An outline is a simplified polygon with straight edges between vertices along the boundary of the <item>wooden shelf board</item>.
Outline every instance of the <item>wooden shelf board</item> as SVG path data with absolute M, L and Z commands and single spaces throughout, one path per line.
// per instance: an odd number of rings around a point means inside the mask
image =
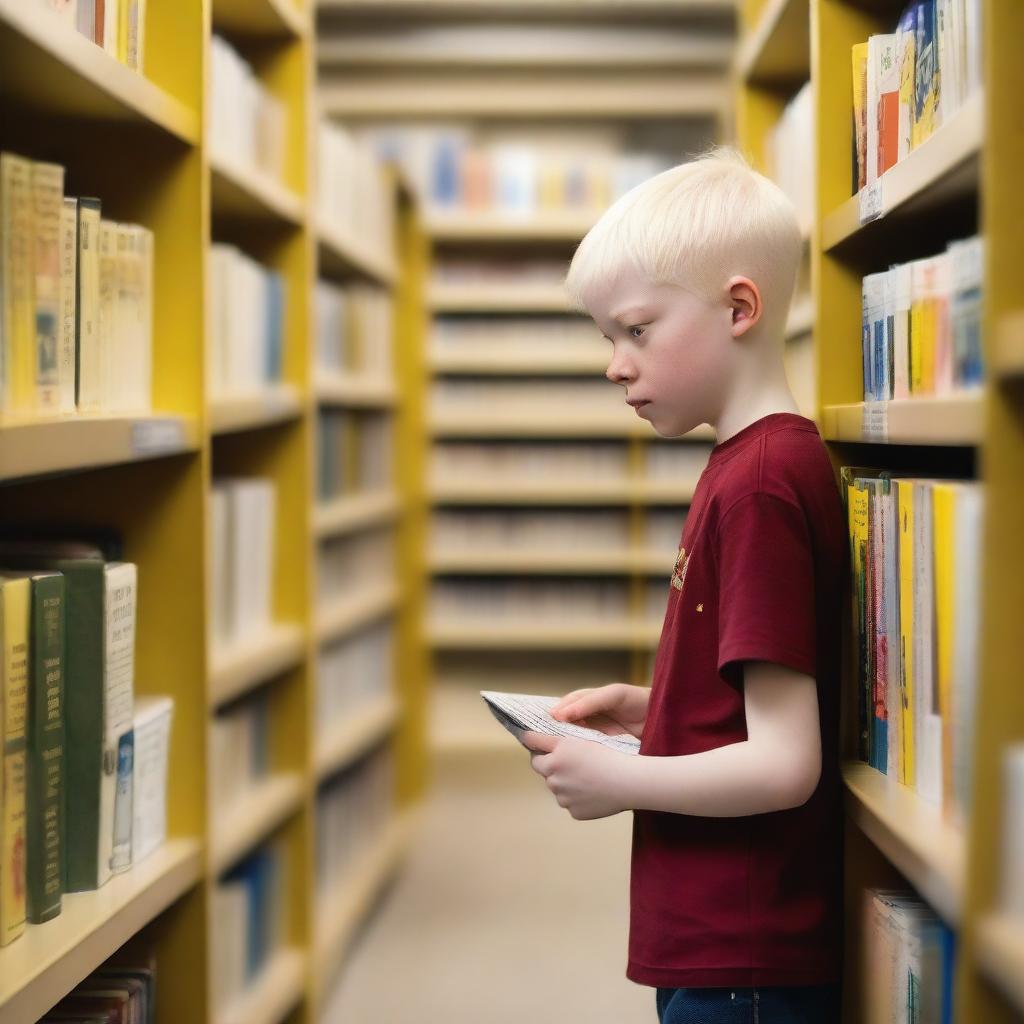
M 251 789 L 226 808 L 215 808 L 212 818 L 214 828 L 211 843 L 211 862 L 213 873 L 219 875 L 242 857 L 301 807 L 304 794 L 304 779 L 298 772 L 274 773 L 252 785 Z
M 429 419 L 429 429 L 434 437 L 488 437 L 643 438 L 653 439 L 656 435 L 651 424 L 624 406 L 591 412 L 563 409 L 554 415 L 539 416 L 536 409 L 523 409 L 434 413 Z M 714 436 L 709 429 L 699 428 L 686 436 L 691 440 L 706 439 Z
M 211 148 L 210 157 L 211 181 L 211 203 L 213 214 L 254 221 L 282 224 L 295 227 L 302 224 L 305 216 L 305 202 L 301 196 L 256 167 L 247 167 L 229 155 Z
M 339 225 L 330 225 L 321 219 L 317 221 L 316 230 L 319 258 L 319 272 L 321 276 L 346 278 L 355 273 L 386 286 L 393 285 L 397 278 L 397 267 L 393 257 L 375 251 L 365 243 L 360 241 L 351 231 Z
M 500 479 L 490 481 L 478 479 L 469 482 L 438 480 L 431 489 L 431 501 L 437 505 L 685 505 L 691 501 L 696 484 L 665 484 L 619 480 L 572 481 L 568 480 L 533 481 Z
M 0 480 L 10 480 L 44 474 L 77 471 L 198 451 L 200 447 L 200 430 L 197 418 L 156 414 L 152 415 L 101 416 L 83 415 L 50 420 L 0 423 Z
M 293 1008 L 303 999 L 306 975 L 306 954 L 301 948 L 285 946 L 274 952 L 250 987 L 215 1015 L 216 1024 L 281 1024 Z
M 1024 920 L 1003 913 L 991 913 L 981 917 L 976 924 L 976 956 L 982 970 L 1009 998 L 1020 1014 L 1024 1014 Z
M 429 288 L 427 302 L 435 313 L 460 312 L 573 313 L 561 283 L 541 284 L 526 282 L 522 284 L 513 283 L 457 285 L 438 283 Z
M 293 0 L 214 0 L 212 13 L 214 30 L 249 36 L 280 36 L 302 38 L 309 34 L 310 22 L 308 14 L 300 9 Z
M 32 1024 L 122 945 L 199 881 L 202 874 L 202 848 L 198 839 L 170 839 L 126 873 L 116 875 L 97 891 L 64 895 L 61 914 L 43 925 L 28 925 L 22 937 L 0 950 L 0 1003 L 4 1024 Z
M 301 663 L 305 655 L 305 643 L 302 626 L 294 623 L 274 623 L 255 638 L 229 649 L 217 652 L 211 657 L 209 695 L 210 707 L 214 708 L 230 701 L 268 680 L 280 675 Z
M 668 577 L 672 570 L 673 555 L 655 551 L 598 548 L 590 550 L 536 551 L 516 551 L 504 548 L 489 550 L 464 549 L 459 551 L 433 552 L 430 557 L 430 570 L 437 574 L 466 574 L 537 573 L 595 575 L 640 573 L 663 574 Z
M 411 843 L 416 823 L 414 810 L 397 811 L 382 834 L 356 861 L 339 891 L 316 903 L 320 915 L 316 923 L 315 946 L 314 989 L 320 1001 L 333 974 L 344 958 L 356 929 L 384 885 L 394 874 Z
M 398 702 L 392 694 L 370 700 L 364 707 L 355 709 L 336 724 L 326 723 L 324 734 L 317 738 L 315 759 L 317 780 L 322 780 L 354 762 L 394 728 L 400 713 Z
M 549 621 L 526 622 L 504 621 L 499 624 L 470 620 L 436 620 L 427 626 L 427 640 L 433 648 L 459 650 L 554 650 L 591 649 L 614 650 L 655 647 L 660 636 L 661 623 L 628 621 L 614 618 L 606 622 L 595 622 L 591 619 L 575 623 L 571 622 L 553 623 Z
M 383 491 L 342 497 L 315 505 L 313 530 L 316 536 L 321 539 L 387 524 L 395 520 L 399 513 L 399 497 L 394 491 Z
M 882 217 L 861 227 L 858 195 L 848 199 L 824 218 L 822 226 L 822 246 L 826 253 L 852 241 L 862 242 L 874 236 L 898 215 L 915 213 L 938 207 L 952 198 L 978 191 L 980 178 L 980 156 L 984 140 L 984 95 L 978 92 L 927 140 L 886 172 L 880 180 Z
M 442 345 L 436 345 L 429 356 L 430 367 L 436 373 L 482 375 L 550 375 L 603 374 L 609 362 L 609 352 L 593 346 L 579 346 L 582 351 L 566 346 L 537 347 L 535 352 L 531 352 L 528 346 L 517 346 L 506 350 L 470 352 L 445 352 Z
M 983 429 L 983 394 L 978 390 L 955 395 L 938 397 L 925 396 L 886 403 L 887 443 L 959 446 L 972 446 L 981 443 Z M 864 403 L 854 403 L 846 405 L 825 406 L 822 411 L 822 434 L 826 440 L 840 442 L 870 442 L 877 439 L 863 429 Z
M 810 15 L 806 0 L 767 0 L 756 25 L 740 42 L 736 64 L 738 78 L 751 84 L 790 87 L 793 91 L 810 78 Z
M 268 387 L 258 394 L 217 398 L 211 401 L 209 407 L 209 419 L 211 434 L 219 435 L 256 429 L 297 419 L 302 416 L 303 402 L 297 388 L 286 383 Z
M 497 14 L 557 18 L 595 18 L 621 16 L 676 16 L 689 18 L 702 15 L 728 16 L 734 14 L 735 0 L 319 0 L 318 5 L 321 10 L 357 15 L 401 13 L 423 17 L 492 17 Z
M 363 592 L 343 599 L 335 599 L 320 609 L 317 624 L 317 641 L 322 644 L 331 642 L 391 612 L 398 604 L 399 592 L 395 583 L 384 583 L 373 587 L 365 588 Z
M 425 229 L 430 238 L 439 243 L 470 242 L 499 244 L 514 241 L 558 242 L 568 244 L 580 241 L 600 215 L 600 211 L 565 212 L 551 211 L 531 216 L 516 217 L 489 211 L 460 211 L 446 212 L 435 210 L 426 212 Z
M 0 0 L 0 50 L 4 55 L 4 72 L 0 80 L 0 93 L 11 100 L 51 114 L 100 120 L 126 121 L 155 128 L 190 145 L 198 144 L 200 133 L 200 114 L 161 89 L 146 77 L 128 68 L 78 32 L 42 3 L 23 0 Z
M 963 833 L 944 819 L 940 808 L 926 803 L 912 790 L 863 763 L 846 762 L 842 771 L 847 790 L 847 805 L 852 819 L 893 864 L 951 926 L 958 926 L 962 912 L 965 877 L 966 843 Z
M 397 391 L 393 382 L 385 379 L 326 371 L 317 369 L 314 387 L 317 400 L 320 404 L 364 408 L 391 408 L 397 403 Z

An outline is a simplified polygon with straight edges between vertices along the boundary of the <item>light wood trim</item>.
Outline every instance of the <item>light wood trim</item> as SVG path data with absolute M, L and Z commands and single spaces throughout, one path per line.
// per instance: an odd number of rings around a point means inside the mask
M 397 398 L 397 390 L 392 380 L 362 375 L 333 372 L 317 369 L 315 373 L 314 389 L 318 402 L 324 405 L 337 405 L 362 408 L 389 408 L 395 405 Z
M 980 443 L 983 435 L 984 398 L 981 392 L 973 391 L 955 395 L 939 397 L 922 396 L 885 403 L 887 407 L 888 443 L 933 445 L 972 446 Z M 853 403 L 847 405 L 825 406 L 822 412 L 822 433 L 826 440 L 853 442 L 871 441 L 863 429 L 864 403 Z
M 274 623 L 246 642 L 226 650 L 215 651 L 211 657 L 209 694 L 211 707 L 215 708 L 238 697 L 266 681 L 282 674 L 300 664 L 305 656 L 305 638 L 302 626 L 296 623 Z
M 269 386 L 260 393 L 216 398 L 211 401 L 209 408 L 209 421 L 211 434 L 219 435 L 260 428 L 297 419 L 303 414 L 303 401 L 297 388 L 288 384 Z
M 320 603 L 317 631 L 318 642 L 322 644 L 331 642 L 357 630 L 394 610 L 398 603 L 399 591 L 395 583 L 384 583 L 363 588 L 362 592 L 340 599 Z
M 507 618 L 499 622 L 483 623 L 470 619 L 437 619 L 427 627 L 428 642 L 436 649 L 474 650 L 507 649 L 549 650 L 554 649 L 587 649 L 618 650 L 636 647 L 655 647 L 660 636 L 661 623 L 624 621 L 613 617 L 607 622 L 595 622 L 591 619 L 578 622 L 552 623 L 548 621 L 517 622 Z
M 432 310 L 437 313 L 461 312 L 554 313 L 567 313 L 572 311 L 562 285 L 558 283 L 548 285 L 525 282 L 521 285 L 514 282 L 505 283 L 460 285 L 437 283 L 430 288 L 428 301 Z
M 383 491 L 341 497 L 328 502 L 318 503 L 314 509 L 314 533 L 320 540 L 363 529 L 369 529 L 392 522 L 399 514 L 398 495 L 392 491 Z
M 395 727 L 401 712 L 394 695 L 388 694 L 368 701 L 363 707 L 357 707 L 341 716 L 340 721 L 325 723 L 322 734 L 317 738 L 315 760 L 317 780 L 321 780 L 353 763 Z
M 297 227 L 303 224 L 305 216 L 305 203 L 304 198 L 259 168 L 247 166 L 233 156 L 214 150 L 210 151 L 211 187 L 211 204 L 214 215 L 225 215 L 259 221 L 281 222 Z
M 461 573 L 490 575 L 500 573 L 537 573 L 599 575 L 611 573 L 634 574 L 663 574 L 667 577 L 671 572 L 674 552 L 665 553 L 653 551 L 607 548 L 575 551 L 571 550 L 544 550 L 476 549 L 468 548 L 456 551 L 433 551 L 429 563 L 434 574 Z
M 331 224 L 321 218 L 316 224 L 320 274 L 330 277 L 346 277 L 354 272 L 390 288 L 395 282 L 397 271 L 393 255 L 378 252 L 370 245 L 362 241 L 346 226 L 339 224 Z

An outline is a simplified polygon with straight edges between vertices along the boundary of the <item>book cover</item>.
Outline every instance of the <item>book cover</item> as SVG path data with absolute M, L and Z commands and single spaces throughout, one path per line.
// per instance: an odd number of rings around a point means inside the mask
M 853 121 L 855 157 L 853 174 L 855 184 L 854 193 L 865 186 L 867 178 L 867 84 L 868 62 L 868 42 L 852 46 Z
M 954 381 L 960 386 L 969 387 L 982 383 L 983 378 L 983 365 L 981 339 L 981 312 L 983 273 L 983 244 L 980 235 L 969 239 L 951 243 L 949 249 L 951 268 L 950 326 Z
M 134 777 L 134 734 L 130 728 L 117 738 L 117 759 L 111 861 L 111 873 L 119 873 L 127 870 L 132 864 L 133 783 Z
M 913 128 L 915 108 L 916 54 L 916 8 L 912 3 L 902 14 L 896 27 L 896 55 L 898 79 L 898 114 L 897 161 L 906 157 L 911 151 L 913 144 Z
M 915 486 L 914 503 L 914 574 L 913 578 L 914 630 L 915 749 L 916 753 L 915 787 L 922 798 L 932 803 L 941 802 L 941 726 L 935 681 L 935 614 L 933 520 L 932 489 L 935 481 L 918 479 Z
M 948 250 L 933 257 L 932 308 L 934 342 L 932 393 L 939 395 L 952 393 L 954 387 L 954 372 L 953 343 L 950 318 L 950 296 L 952 284 L 951 259 Z
M 91 41 L 95 41 L 96 29 L 96 0 L 79 0 L 76 22 L 78 32 Z
M 937 125 L 937 113 L 940 83 L 938 74 L 935 17 L 935 0 L 919 0 L 916 4 L 915 25 L 915 64 L 914 119 L 912 129 L 912 144 L 914 148 L 922 144 L 934 131 Z
M 885 772 L 894 779 L 899 779 L 899 761 L 901 712 L 900 668 L 898 529 L 897 497 L 890 478 L 885 494 L 880 501 L 883 585 L 884 622 L 886 635 L 885 658 L 887 725 L 887 755 Z
M 26 828 L 26 746 L 31 602 L 30 581 L 26 578 L 0 580 L 0 624 L 2 628 L 2 716 L 2 746 L 0 799 L 0 946 L 8 944 L 23 933 L 26 920 L 26 875 L 27 869 Z
M 33 162 L 31 180 L 34 230 L 32 239 L 35 337 L 34 366 L 34 407 L 40 413 L 53 415 L 60 409 L 61 398 L 60 385 L 59 346 L 62 329 L 61 312 L 61 224 L 63 204 L 64 168 L 56 164 Z
M 62 413 L 74 413 L 76 405 L 76 337 L 78 229 L 78 199 L 65 196 L 61 212 L 60 241 L 60 327 L 58 353 L 58 411 Z
M 945 813 L 952 817 L 953 790 L 952 785 L 952 689 L 953 653 L 955 642 L 955 527 L 956 485 L 937 481 L 932 488 L 933 546 L 935 611 L 935 668 L 937 703 L 942 722 L 941 750 L 942 800 Z
M 888 637 L 889 611 L 887 606 L 885 533 L 886 527 L 886 502 L 889 497 L 890 481 L 886 475 L 865 482 L 869 492 L 869 526 L 870 634 L 869 667 L 872 677 L 873 713 L 872 758 L 873 766 L 882 773 L 888 773 L 889 715 L 889 681 L 888 674 L 889 660 Z
M 914 537 L 915 533 L 914 514 L 914 501 L 915 481 L 908 479 L 893 479 L 893 486 L 896 490 L 899 521 L 899 549 L 898 556 L 900 579 L 899 591 L 900 609 L 900 729 L 899 782 L 912 787 L 915 785 L 915 721 L 916 717 L 914 683 L 915 676 L 914 655 L 916 644 L 914 632 Z
M 64 748 L 64 649 L 65 637 L 64 578 L 60 573 L 48 572 L 28 575 L 31 591 L 31 629 L 27 721 L 27 765 L 26 836 L 27 858 L 27 920 L 33 924 L 45 921 L 60 914 L 63 888 Z
M 872 37 L 878 41 L 876 45 L 877 75 L 876 127 L 877 143 L 876 147 L 877 155 L 875 167 L 876 176 L 880 176 L 899 160 L 900 106 L 899 102 L 900 68 L 898 60 L 899 36 L 894 33 Z
M 97 387 L 94 410 L 109 412 L 115 407 L 113 402 L 112 385 L 118 362 L 116 358 L 119 269 L 117 254 L 117 223 L 106 219 L 100 219 L 98 245 L 98 274 L 99 288 L 97 344 L 96 353 L 98 358 Z
M 867 763 L 872 764 L 872 697 L 868 672 L 867 627 L 867 584 L 866 573 L 868 529 L 868 493 L 863 487 L 860 480 L 855 479 L 848 482 L 847 489 L 848 520 L 851 546 L 851 561 L 854 602 L 854 649 L 857 653 L 857 673 L 859 758 Z
M 96 411 L 101 407 L 102 389 L 102 367 L 100 353 L 100 329 L 99 325 L 100 279 L 99 246 L 101 218 L 101 205 L 99 199 L 84 197 L 79 200 L 78 237 L 76 352 L 76 402 L 80 410 Z
M 871 184 L 878 179 L 881 156 L 879 128 L 882 116 L 882 81 L 891 70 L 895 62 L 895 34 L 877 34 L 869 36 L 865 85 L 865 184 Z
M 24 417 L 33 411 L 35 396 L 35 306 L 34 302 L 32 165 L 30 160 L 8 153 L 0 153 L 0 241 L 2 245 L 2 265 L 0 282 L 3 302 L 2 365 L 0 376 L 4 386 L 0 401 L 0 410 L 10 415 Z

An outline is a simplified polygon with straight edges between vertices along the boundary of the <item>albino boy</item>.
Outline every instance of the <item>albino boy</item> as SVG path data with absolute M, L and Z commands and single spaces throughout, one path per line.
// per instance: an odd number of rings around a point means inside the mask
M 617 684 L 569 693 L 552 712 L 557 718 L 641 737 L 640 754 L 630 756 L 584 740 L 525 734 L 533 767 L 573 818 L 588 819 L 634 810 L 628 978 L 656 988 L 660 1024 L 838 1024 L 841 932 L 841 810 L 837 747 L 841 599 L 846 579 L 847 545 L 843 512 L 829 457 L 813 422 L 799 415 L 783 371 L 784 328 L 802 247 L 793 208 L 781 191 L 731 151 L 719 150 L 648 180 L 614 204 L 581 242 L 568 272 L 567 288 L 612 344 L 607 379 L 624 387 L 625 400 L 664 437 L 682 435 L 704 422 L 714 426 L 718 441 L 698 483 L 681 538 L 650 689 Z

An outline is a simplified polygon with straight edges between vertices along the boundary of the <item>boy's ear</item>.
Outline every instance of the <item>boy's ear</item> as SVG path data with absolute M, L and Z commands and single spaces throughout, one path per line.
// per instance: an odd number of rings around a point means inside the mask
M 732 315 L 732 333 L 735 338 L 744 334 L 760 320 L 763 309 L 762 300 L 757 285 L 747 277 L 737 276 L 729 280 L 729 299 Z

